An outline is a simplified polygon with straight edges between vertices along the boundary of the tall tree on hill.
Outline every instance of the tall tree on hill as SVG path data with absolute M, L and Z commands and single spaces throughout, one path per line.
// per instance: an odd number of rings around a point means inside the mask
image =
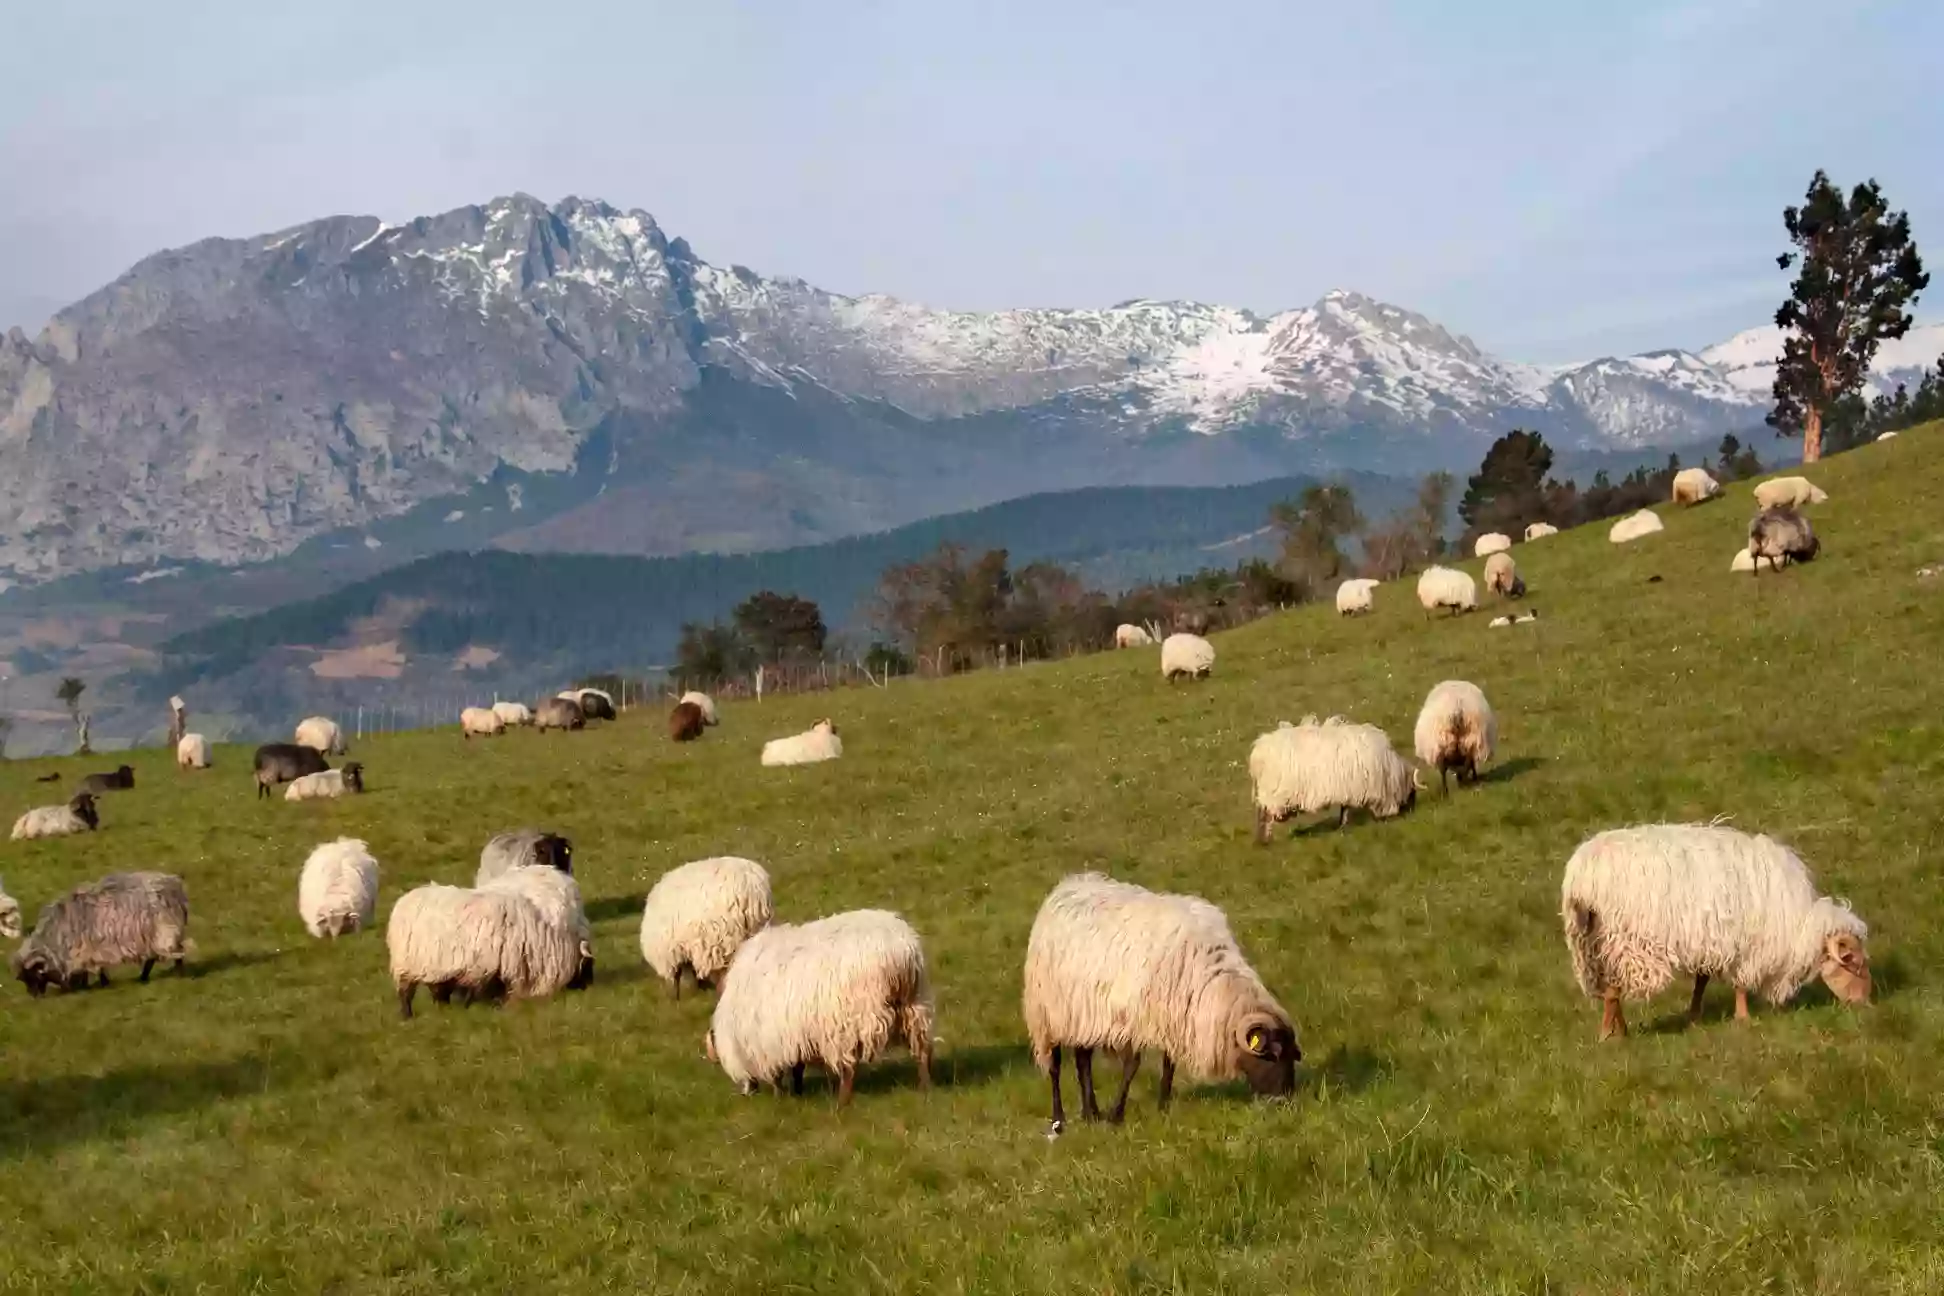
M 995 548 L 972 560 L 962 545 L 946 541 L 929 557 L 887 568 L 880 579 L 873 612 L 874 623 L 902 642 L 914 646 L 921 655 L 949 648 L 957 658 L 992 646 L 1004 638 L 1001 616 L 1014 587 L 1006 550 Z
M 776 662 L 799 656 L 815 657 L 823 652 L 828 630 L 816 602 L 796 596 L 763 590 L 747 598 L 732 610 L 732 620 L 743 638 L 763 661 Z
M 1856 186 L 1847 199 L 1820 169 L 1810 183 L 1803 206 L 1785 208 L 1784 223 L 1795 250 L 1778 255 L 1777 264 L 1787 270 L 1800 259 L 1800 271 L 1774 320 L 1787 336 L 1772 390 L 1776 406 L 1766 420 L 1782 435 L 1802 434 L 1802 462 L 1813 463 L 1822 457 L 1824 420 L 1839 401 L 1860 391 L 1880 341 L 1902 338 L 1914 321 L 1906 308 L 1929 283 L 1904 212 L 1891 213 L 1875 180 Z
M 1284 501 L 1271 507 L 1270 522 L 1282 533 L 1280 567 L 1284 576 L 1303 590 L 1305 597 L 1314 598 L 1345 571 L 1347 563 L 1341 547 L 1344 541 L 1355 539 L 1365 527 L 1351 491 L 1343 485 L 1311 485 L 1294 501 Z
M 1725 434 L 1718 449 L 1717 476 L 1724 482 L 1758 476 L 1763 470 L 1755 449 L 1752 445 L 1745 446 L 1732 434 Z
M 698 684 L 746 675 L 758 664 L 754 652 L 734 627 L 717 623 L 685 623 L 681 628 L 677 657 L 678 676 L 682 681 Z
M 1396 511 L 1363 538 L 1363 574 L 1390 581 L 1433 562 L 1443 553 L 1445 527 L 1455 480 L 1449 472 L 1438 471 L 1423 477 L 1414 503 Z
M 1497 439 L 1484 456 L 1478 473 L 1470 477 L 1458 511 L 1470 535 L 1498 531 L 1517 535 L 1527 523 L 1546 517 L 1545 482 L 1553 462 L 1553 454 L 1540 433 L 1516 429 Z

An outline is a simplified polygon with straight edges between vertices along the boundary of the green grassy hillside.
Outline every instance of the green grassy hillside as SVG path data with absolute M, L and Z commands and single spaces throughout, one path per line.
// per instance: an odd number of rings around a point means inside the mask
M 1516 548 L 1540 623 L 1489 631 L 1491 612 L 1427 624 L 1407 587 L 1383 587 L 1367 620 L 1310 608 L 1222 636 L 1213 680 L 1169 689 L 1149 649 L 952 680 L 732 707 L 703 742 L 677 749 L 640 713 L 595 732 L 462 744 L 455 730 L 391 737 L 359 747 L 372 792 L 338 804 L 253 803 L 244 749 L 220 749 L 214 772 L 181 777 L 150 751 L 94 836 L 0 849 L 0 876 L 30 912 L 65 887 L 116 869 L 161 866 L 187 879 L 199 948 L 188 975 L 33 1001 L 11 982 L 0 995 L 0 1287 L 44 1291 L 562 1291 L 1935 1292 L 1944 1288 L 1937 1063 L 1944 1043 L 1944 888 L 1936 861 L 1944 809 L 1944 580 L 1915 573 L 1944 559 L 1944 429 L 1930 428 L 1822 465 L 1824 559 L 1772 579 L 1726 572 L 1750 514 L 1747 483 L 1622 550 L 1594 527 Z M 1036 904 L 1060 875 L 1088 867 L 1222 904 L 1256 966 L 1297 1018 L 1307 1059 L 1296 1099 L 1259 1105 L 1230 1087 L 1190 1087 L 1160 1115 L 1149 1058 L 1124 1129 L 1080 1127 L 1049 1143 L 1046 1087 L 1024 1051 L 1017 975 Z M 670 1001 L 643 973 L 635 941 L 641 897 L 662 869 L 717 852 L 766 862 L 786 919 L 869 905 L 900 909 L 926 937 L 939 999 L 939 1088 L 920 1095 L 903 1055 L 865 1071 L 855 1106 L 840 1113 L 820 1079 L 806 1099 L 742 1098 L 700 1054 L 709 1000 Z M 1720 988 L 1701 1027 L 1684 1029 L 1685 991 L 1632 1011 L 1633 1038 L 1596 1046 L 1597 1009 L 1573 987 L 1557 922 L 1558 875 L 1579 840 L 1615 824 L 1716 817 L 1783 836 L 1871 923 L 1878 1002 L 1854 1012 L 1818 988 L 1739 1027 Z M 529 821 L 572 835 L 601 958 L 595 987 L 548 1002 L 397 1017 L 379 931 L 328 946 L 307 940 L 294 913 L 297 871 L 311 845 L 340 833 L 366 836 L 385 868 L 381 912 L 410 884 L 468 880 L 487 834 Z M 1477 681 L 1499 710 L 1502 753 L 1485 784 L 1392 822 L 1317 829 L 1254 847 L 1244 761 L 1252 738 L 1281 719 L 1334 711 L 1383 725 L 1402 746 L 1426 689 L 1448 676 Z M 828 712 L 842 725 L 846 757 L 821 768 L 759 770 L 758 745 Z M 71 787 L 84 762 L 0 766 L 5 813 L 61 795 L 32 777 L 57 766 Z

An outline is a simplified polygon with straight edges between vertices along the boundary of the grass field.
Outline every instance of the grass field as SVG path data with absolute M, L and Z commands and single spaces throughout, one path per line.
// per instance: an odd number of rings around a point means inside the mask
M 1835 459 L 1812 474 L 1833 498 L 1815 511 L 1824 560 L 1772 579 L 1727 574 L 1751 510 L 1746 483 L 1621 551 L 1600 526 L 1515 548 L 1540 624 L 1488 631 L 1490 612 L 1427 625 L 1407 587 L 1381 587 L 1375 616 L 1347 623 L 1315 607 L 1220 636 L 1215 678 L 1170 690 L 1150 650 L 840 695 L 731 706 L 703 743 L 675 749 L 643 712 L 595 731 L 462 745 L 455 728 L 363 743 L 370 794 L 338 803 L 254 803 L 244 749 L 219 748 L 215 771 L 179 777 L 159 751 L 137 755 L 138 788 L 107 798 L 97 835 L 5 847 L 0 875 L 29 912 L 71 885 L 120 868 L 165 868 L 187 879 L 199 948 L 186 975 L 33 1001 L 12 981 L 0 990 L 0 1290 L 227 1292 L 661 1291 L 1911 1293 L 1944 1291 L 1944 1113 L 1937 1082 L 1944 1049 L 1944 888 L 1937 862 L 1944 811 L 1944 580 L 1914 573 L 1944 559 L 1944 427 Z M 1189 1087 L 1160 1115 L 1149 1058 L 1123 1129 L 1081 1126 L 1049 1143 L 1046 1087 L 1025 1051 L 1017 978 L 1034 909 L 1059 876 L 1085 867 L 1215 900 L 1301 1029 L 1306 1060 L 1293 1101 L 1252 1104 L 1238 1087 Z M 1579 840 L 1611 825 L 1720 816 L 1788 839 L 1871 924 L 1878 1000 L 1861 1011 L 1838 1006 L 1820 986 L 1740 1027 L 1719 987 L 1699 1028 L 1685 1029 L 1685 989 L 1632 1011 L 1633 1038 L 1596 1046 L 1599 1010 L 1573 987 L 1556 917 L 1560 869 Z M 939 1000 L 939 1087 L 920 1095 L 902 1053 L 863 1073 L 855 1106 L 840 1113 L 819 1076 L 806 1099 L 743 1098 L 700 1053 L 710 1000 L 671 1002 L 642 969 L 636 942 L 641 897 L 662 869 L 719 852 L 766 862 L 782 919 L 875 905 L 901 910 L 926 938 Z M 567 831 L 597 933 L 597 984 L 550 1002 L 396 1016 L 381 932 L 312 943 L 295 915 L 296 874 L 310 846 L 341 833 L 367 837 L 385 870 L 381 909 L 423 880 L 468 881 L 490 832 L 529 821 Z M 1246 751 L 1276 720 L 1337 711 L 1384 726 L 1404 749 L 1423 693 L 1447 676 L 1479 682 L 1500 714 L 1501 757 L 1485 783 L 1397 820 L 1251 841 Z M 821 768 L 759 770 L 757 746 L 828 711 L 840 721 L 847 755 Z M 4 814 L 65 795 L 31 780 L 114 761 L 0 765 Z

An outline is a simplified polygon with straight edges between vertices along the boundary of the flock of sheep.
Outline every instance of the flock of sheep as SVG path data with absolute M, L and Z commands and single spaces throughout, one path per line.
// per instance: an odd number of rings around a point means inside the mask
M 1103 1116 L 1093 1086 L 1093 1054 L 1104 1049 L 1120 1061 L 1120 1091 L 1106 1119 L 1119 1122 L 1143 1051 L 1159 1053 L 1161 1106 L 1168 1105 L 1177 1066 L 1199 1081 L 1243 1079 L 1256 1094 L 1289 1094 L 1302 1055 L 1295 1022 L 1245 958 L 1222 910 L 1200 897 L 1160 893 L 1092 872 L 1065 877 L 1044 899 L 1029 933 L 1021 1005 L 1034 1060 L 1051 1084 L 1052 1134 L 1063 1129 L 1062 1051 L 1071 1051 L 1084 1119 Z M 770 875 L 757 861 L 720 856 L 667 871 L 646 896 L 639 935 L 642 959 L 678 998 L 684 981 L 717 992 L 704 1052 L 746 1093 L 760 1084 L 801 1093 L 806 1066 L 820 1066 L 848 1104 L 858 1068 L 899 1044 L 914 1056 L 920 1085 L 929 1085 L 935 1007 L 922 938 L 899 914 L 868 908 L 801 923 L 776 923 Z M 1626 1032 L 1622 1005 L 1691 975 L 1695 1013 L 1711 977 L 1733 985 L 1741 1017 L 1750 991 L 1780 1004 L 1818 976 L 1846 1003 L 1867 1000 L 1871 987 L 1865 925 L 1847 906 L 1820 893 L 1803 861 L 1781 843 L 1718 825 L 1650 825 L 1600 833 L 1579 846 L 1564 870 L 1560 914 L 1573 972 L 1583 992 L 1602 1003 L 1601 1039 Z M 385 922 L 390 971 L 402 1016 L 409 1018 L 420 986 L 438 1003 L 544 998 L 592 983 L 594 951 L 567 838 L 527 827 L 488 840 L 471 886 L 427 884 L 404 893 Z M 1257 842 L 1269 843 L 1276 823 L 1335 810 L 1340 828 L 1355 809 L 1386 820 L 1413 809 L 1425 777 L 1375 725 L 1311 715 L 1258 736 L 1247 758 Z M 44 907 L 11 960 L 30 993 L 83 988 L 121 964 L 181 963 L 188 950 L 189 897 L 177 876 L 130 872 L 78 887 Z M 1450 679 L 1429 690 L 1413 730 L 1413 754 L 1441 783 L 1475 784 L 1497 749 L 1497 717 L 1481 688 Z M 351 937 L 374 923 L 381 867 L 364 841 L 346 836 L 313 849 L 298 875 L 298 915 L 313 938 Z M 340 726 L 316 716 L 297 726 L 294 742 L 265 744 L 253 761 L 258 796 L 286 783 L 288 800 L 343 796 L 363 790 L 361 766 L 326 763 L 347 750 Z M 1777 566 L 1814 557 L 1815 539 L 1796 509 L 1827 497 L 1800 478 L 1763 483 L 1747 553 Z M 467 741 L 523 725 L 571 730 L 615 713 L 605 693 L 575 689 L 533 707 L 508 702 L 463 711 L 460 730 Z M 28 810 L 14 826 L 14 840 L 96 830 L 98 797 L 133 785 L 132 769 L 89 776 L 70 803 Z M 840 756 L 836 727 L 826 722 L 765 744 L 762 765 L 796 765 Z M 1197 634 L 1170 634 L 1160 644 L 1161 672 L 1170 683 L 1212 675 L 1216 649 Z M 1477 588 L 1468 573 L 1433 566 L 1417 584 L 1424 610 L 1474 608 Z M 1488 588 L 1509 599 L 1525 593 L 1504 535 L 1481 538 Z M 713 700 L 691 692 L 669 714 L 669 737 L 691 742 L 719 721 Z M 1337 592 L 1340 613 L 1369 612 L 1376 582 L 1353 580 Z M 1705 473 L 1677 477 L 1675 499 L 1691 504 L 1720 493 Z M 192 733 L 177 744 L 182 769 L 208 768 L 209 743 Z M 21 907 L 0 889 L 0 936 L 22 938 Z M 1126 648 L 1153 644 L 1149 630 L 1123 625 L 1115 638 Z M 1536 523 L 1527 540 L 1553 533 Z

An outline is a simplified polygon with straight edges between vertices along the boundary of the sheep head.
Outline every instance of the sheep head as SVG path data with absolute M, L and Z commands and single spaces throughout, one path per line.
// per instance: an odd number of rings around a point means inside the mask
M 1872 982 L 1868 958 L 1862 938 L 1853 932 L 1841 931 L 1826 936 L 1819 972 L 1823 981 L 1840 1000 L 1853 1004 L 1867 1003 L 1870 997 Z
M 1243 1018 L 1237 1036 L 1237 1067 L 1255 1094 L 1279 1096 L 1289 1094 L 1294 1086 L 1294 1067 L 1302 1059 L 1293 1024 L 1267 1011 L 1254 1011 Z
M 31 937 L 13 956 L 12 966 L 16 976 L 26 987 L 32 997 L 41 997 L 50 985 L 67 985 L 65 964 L 44 947 L 36 944 Z
M 535 844 L 536 863 L 551 867 L 565 874 L 572 875 L 571 842 L 566 838 L 550 832 L 541 836 Z
M 69 807 L 76 816 L 89 826 L 90 831 L 97 829 L 99 821 L 95 800 L 92 794 L 84 792 L 78 794 L 69 802 Z
M 362 793 L 364 789 L 362 777 L 362 764 L 357 762 L 347 762 L 340 771 L 345 786 L 355 793 Z

